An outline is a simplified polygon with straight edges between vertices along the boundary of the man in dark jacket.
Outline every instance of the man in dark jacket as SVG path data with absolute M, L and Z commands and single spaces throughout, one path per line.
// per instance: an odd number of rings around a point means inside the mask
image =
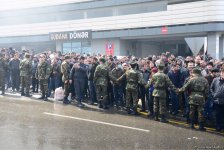
M 87 65 L 84 64 L 85 57 L 81 57 L 79 61 L 79 63 L 75 63 L 70 73 L 70 84 L 71 84 L 73 79 L 74 83 L 74 87 L 76 95 L 76 98 L 78 102 L 78 107 L 82 108 L 83 106 L 84 108 L 84 104 L 82 104 L 82 100 L 84 99 L 84 93 L 85 85 L 87 77 Z
M 17 52 L 14 56 L 14 57 L 9 63 L 10 70 L 11 72 L 12 88 L 12 89 L 14 93 L 16 88 L 17 92 L 19 92 L 20 84 L 20 79 L 19 81 L 20 77 L 20 73 L 19 66 L 20 64 L 19 55 Z
M 169 71 L 168 76 L 172 82 L 175 86 L 175 87 L 180 88 L 182 85 L 182 78 L 180 70 L 180 66 L 176 64 L 174 65 L 173 65 L 171 70 Z M 179 98 L 177 94 L 173 91 L 170 91 L 171 101 L 172 105 L 171 112 L 174 116 L 175 115 L 178 113 L 179 105 L 180 105 L 179 102 Z
M 97 62 L 98 60 L 95 56 L 92 61 L 92 64 L 90 70 L 89 68 L 88 77 L 89 82 L 88 80 L 88 82 L 90 94 L 90 104 L 92 105 L 96 102 L 97 102 L 96 96 L 96 92 L 94 83 L 93 81 L 94 77 L 94 73 L 96 69 L 97 65 L 98 67 L 98 62 Z
M 212 96 L 214 100 L 214 104 L 216 113 L 216 130 L 219 131 L 223 130 L 224 128 L 224 121 L 223 117 L 224 111 L 224 69 L 221 69 L 220 77 L 215 78 L 212 83 L 210 88 Z

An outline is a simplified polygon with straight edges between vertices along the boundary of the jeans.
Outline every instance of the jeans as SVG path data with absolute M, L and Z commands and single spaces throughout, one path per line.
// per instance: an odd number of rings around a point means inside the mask
M 224 129 L 224 120 L 223 116 L 224 112 L 224 104 L 214 104 L 215 111 L 216 117 L 216 128 L 219 129 Z
M 172 106 L 171 111 L 175 113 L 177 113 L 179 108 L 179 100 L 178 96 L 175 92 L 171 91 L 170 92 Z
M 208 98 L 205 104 L 204 113 L 205 119 L 206 117 L 209 121 L 212 117 L 213 107 L 213 100 L 211 94 L 209 94 Z
M 114 85 L 113 88 L 114 98 L 116 106 L 119 106 L 123 107 L 124 106 L 123 97 L 123 86 L 121 85 Z
M 80 102 L 84 99 L 84 95 L 85 83 L 85 79 L 75 79 L 74 82 L 74 87 L 77 101 L 80 103 L 82 103 Z
M 148 108 L 151 115 L 152 114 L 154 113 L 153 109 L 154 101 L 154 97 L 153 97 L 151 92 L 149 92 L 148 104 Z
M 94 85 L 93 81 L 88 81 L 89 90 L 90 94 L 90 102 L 93 103 L 97 102 L 96 93 L 95 85 Z
M 59 83 L 60 83 L 59 77 L 50 77 L 49 81 L 49 85 L 48 96 L 52 95 L 51 94 L 52 89 L 54 92 L 55 89 L 59 87 Z

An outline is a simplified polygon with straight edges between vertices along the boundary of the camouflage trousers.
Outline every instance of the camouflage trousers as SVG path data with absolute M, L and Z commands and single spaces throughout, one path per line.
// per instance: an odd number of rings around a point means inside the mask
M 160 115 L 164 115 L 166 112 L 166 98 L 156 97 L 154 97 L 154 113 L 159 113 Z
M 21 76 L 21 92 L 24 93 L 24 88 L 25 90 L 25 92 L 28 96 L 30 88 L 31 78 L 30 76 Z
M 43 94 L 45 94 L 43 95 L 47 94 L 48 90 L 48 79 L 39 79 L 39 83 L 40 89 L 42 93 Z
M 66 83 L 64 83 L 64 96 L 67 97 L 69 96 L 70 90 L 70 83 L 68 82 Z
M 204 109 L 202 105 L 196 105 L 190 104 L 190 118 L 192 122 L 195 122 L 196 121 L 196 112 L 199 112 L 197 114 L 198 114 L 197 118 L 198 116 L 198 121 L 199 123 L 203 123 L 204 121 L 203 113 Z
M 6 90 L 5 89 L 5 77 L 4 72 L 0 72 L 0 86 L 2 91 Z
M 96 91 L 97 101 L 103 103 L 105 106 L 108 102 L 108 97 L 107 86 L 103 85 L 96 85 Z
M 132 105 L 134 108 L 137 108 L 138 102 L 138 90 L 136 89 L 126 89 L 126 106 L 127 108 L 131 108 Z M 132 102 L 133 99 L 133 104 Z

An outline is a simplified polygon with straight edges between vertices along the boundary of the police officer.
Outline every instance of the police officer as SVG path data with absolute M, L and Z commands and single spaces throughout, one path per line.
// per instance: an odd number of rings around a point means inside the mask
M 69 94 L 70 90 L 69 78 L 70 72 L 70 63 L 69 65 L 70 60 L 70 56 L 66 55 L 68 56 L 63 57 L 65 58 L 61 66 L 61 72 L 63 76 L 62 75 L 62 80 L 64 83 L 64 98 L 63 103 L 65 104 L 69 104 L 70 102 L 68 99 Z
M 137 115 L 138 96 L 138 84 L 145 85 L 145 83 L 142 76 L 138 70 L 137 71 L 137 66 L 138 64 L 134 61 L 130 63 L 131 69 L 125 72 L 117 81 L 120 82 L 122 80 L 126 79 L 127 84 L 126 85 L 126 104 L 127 112 L 130 114 Z M 131 110 L 131 106 L 133 105 L 133 110 Z M 133 100 L 133 104 L 131 104 L 131 100 Z
M 179 88 L 179 92 L 184 92 L 182 91 L 190 90 L 191 92 L 189 97 L 190 111 L 191 128 L 193 129 L 195 128 L 194 126 L 196 119 L 195 120 L 196 114 L 196 112 L 198 112 L 199 130 L 205 130 L 204 125 L 203 109 L 205 102 L 206 98 L 207 100 L 209 89 L 209 84 L 207 80 L 201 75 L 201 70 L 197 68 L 195 68 L 194 70 L 193 68 L 192 76 L 186 84 L 180 89 Z
M 50 71 L 51 71 L 49 64 L 48 64 L 46 59 L 46 55 L 42 54 L 41 54 L 39 58 L 39 61 L 36 72 L 36 75 L 35 75 L 38 80 L 39 80 L 39 84 L 42 96 L 41 94 L 41 97 L 38 99 L 42 99 L 47 100 L 48 94 L 48 79 L 50 75 Z
M 107 107 L 108 101 L 108 95 L 107 91 L 108 89 L 109 73 L 109 69 L 107 65 L 106 66 L 106 62 L 105 58 L 100 58 L 99 63 L 100 61 L 100 65 L 97 66 L 94 74 L 94 81 L 96 88 L 96 94 L 98 102 L 98 106 L 99 108 L 108 109 L 108 105 Z
M 154 90 L 152 94 L 154 98 L 154 120 L 157 121 L 158 121 L 158 116 L 160 112 L 161 120 L 159 121 L 163 122 L 167 122 L 166 119 L 165 115 L 166 109 L 166 100 L 167 94 L 166 89 L 167 91 L 167 85 L 170 89 L 171 87 L 171 90 L 176 91 L 176 87 L 173 84 L 169 78 L 165 73 L 164 75 L 164 70 L 165 66 L 163 63 L 159 63 L 161 64 L 158 64 L 158 72 L 152 76 L 152 78 L 149 82 L 146 87 L 148 87 L 152 84 L 154 88 Z
M 32 72 L 32 63 L 30 59 L 30 55 L 31 54 L 27 53 L 25 54 L 25 58 L 21 61 L 20 65 L 20 69 L 21 85 L 21 96 L 31 97 L 29 96 L 31 96 L 29 91 L 30 89 L 30 83 Z M 25 88 L 25 92 L 24 94 L 24 90 Z
M 0 84 L 2 92 L 1 94 L 4 95 L 5 93 L 5 70 L 8 68 L 7 65 L 6 61 L 4 59 L 4 55 L 0 53 Z

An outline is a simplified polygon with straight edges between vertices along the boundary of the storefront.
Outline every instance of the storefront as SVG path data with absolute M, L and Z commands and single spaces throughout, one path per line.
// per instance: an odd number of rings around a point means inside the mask
M 91 53 L 91 45 L 92 35 L 92 31 L 88 30 L 84 30 L 86 31 L 75 31 L 63 32 L 51 33 L 49 34 L 50 38 L 51 41 L 55 41 L 56 42 L 56 46 L 58 50 L 62 51 L 62 53 L 69 53 L 73 52 L 81 54 L 84 54 Z

